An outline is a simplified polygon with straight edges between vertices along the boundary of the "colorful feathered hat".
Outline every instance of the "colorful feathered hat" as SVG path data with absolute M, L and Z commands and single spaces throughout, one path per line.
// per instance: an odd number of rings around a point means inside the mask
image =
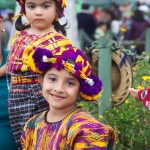
M 38 47 L 36 50 L 32 51 L 32 52 L 28 58 L 28 64 L 33 72 L 43 74 L 47 71 L 53 67 L 54 67 L 59 70 L 62 69 L 64 69 L 70 73 L 75 77 L 77 78 L 80 83 L 80 97 L 85 100 L 91 101 L 95 101 L 101 96 L 102 88 L 102 83 L 100 79 L 98 77 L 91 74 L 91 67 L 86 57 L 81 50 L 78 49 L 72 46 L 61 46 L 63 47 L 58 47 L 54 50 L 52 51 L 47 49 L 41 48 Z
M 67 4 L 66 0 L 53 0 L 57 2 L 56 4 L 58 8 L 58 9 L 60 12 L 60 14 L 58 16 L 60 19 L 63 15 L 64 17 L 64 9 L 67 5 Z M 15 1 L 19 1 L 18 2 L 21 7 L 21 13 L 25 14 L 25 0 L 17 0 Z

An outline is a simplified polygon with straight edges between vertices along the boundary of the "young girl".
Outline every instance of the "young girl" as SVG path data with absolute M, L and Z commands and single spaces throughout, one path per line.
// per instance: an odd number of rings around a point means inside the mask
M 66 5 L 66 0 L 18 0 L 21 7 L 21 14 L 25 15 L 29 22 L 29 24 L 25 25 L 21 23 L 21 19 L 22 15 L 16 20 L 16 30 L 20 30 L 14 37 L 12 41 L 11 52 L 8 61 L 8 71 L 11 77 L 12 84 L 10 88 L 10 95 L 8 100 L 9 104 L 9 111 L 10 121 L 13 133 L 19 149 L 21 149 L 20 138 L 23 127 L 25 123 L 29 118 L 38 113 L 48 109 L 48 105 L 45 100 L 41 93 L 41 86 L 39 82 L 38 74 L 31 72 L 31 71 L 27 63 L 27 59 L 30 54 L 35 51 L 34 47 L 37 46 L 48 48 L 52 51 L 57 45 L 57 47 L 65 45 L 72 45 L 72 43 L 63 35 L 61 33 L 66 34 L 64 26 L 59 24 L 58 19 L 63 16 L 63 12 Z
M 42 93 L 49 105 L 49 109 L 32 117 L 25 125 L 21 138 L 23 150 L 31 149 L 46 150 L 76 150 L 80 149 L 85 150 L 91 149 L 92 150 L 111 150 L 113 146 L 114 142 L 115 135 L 113 129 L 99 122 L 85 110 L 81 107 L 77 105 L 78 98 L 88 101 L 96 101 L 100 97 L 102 89 L 102 83 L 99 78 L 91 74 L 91 67 L 88 61 L 85 56 L 80 50 L 70 46 L 71 47 L 66 47 L 56 48 L 53 52 L 47 49 L 43 49 L 38 47 L 36 51 L 30 55 L 28 60 L 28 64 L 33 72 L 42 74 L 41 78 L 42 86 Z
M 135 100 L 138 100 L 142 102 L 145 108 L 149 111 L 150 111 L 150 88 L 146 88 L 142 90 L 131 88 L 129 89 L 130 93 Z

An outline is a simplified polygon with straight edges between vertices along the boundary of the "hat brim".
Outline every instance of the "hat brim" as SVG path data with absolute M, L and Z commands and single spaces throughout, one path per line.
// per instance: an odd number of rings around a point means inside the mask
M 126 58 L 121 68 L 119 65 L 121 61 L 124 56 L 124 55 L 120 50 L 116 50 L 118 51 L 112 52 L 112 107 L 114 107 L 118 106 L 124 102 L 127 98 L 129 95 L 129 89 L 132 85 L 132 81 L 133 79 L 132 74 L 132 70 L 130 65 L 127 59 Z M 98 51 L 94 50 L 92 57 L 92 69 L 94 74 L 98 74 L 98 60 L 97 55 L 98 57 Z
M 119 65 L 121 61 L 124 56 L 124 54 L 120 51 L 116 51 L 112 53 L 112 105 L 113 107 L 118 106 L 124 102 L 127 98 L 129 95 L 129 89 L 132 85 L 133 78 L 132 74 L 132 70 L 130 65 L 127 59 L 124 62 L 122 67 L 119 66 Z

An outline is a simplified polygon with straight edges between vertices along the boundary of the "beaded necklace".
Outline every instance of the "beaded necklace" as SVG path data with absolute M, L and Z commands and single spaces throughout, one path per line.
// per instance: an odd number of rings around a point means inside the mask
M 10 92 L 10 83 L 8 75 L 8 66 L 6 62 L 6 81 L 8 92 Z

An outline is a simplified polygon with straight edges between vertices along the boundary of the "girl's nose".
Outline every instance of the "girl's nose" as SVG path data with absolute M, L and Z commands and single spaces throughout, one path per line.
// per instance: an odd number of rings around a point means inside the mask
M 54 91 L 59 93 L 63 93 L 65 89 L 65 88 L 63 84 L 64 83 L 60 83 L 58 84 L 54 87 Z
M 41 16 L 42 14 L 42 9 L 39 7 L 38 6 L 35 10 L 35 15 L 37 16 Z

